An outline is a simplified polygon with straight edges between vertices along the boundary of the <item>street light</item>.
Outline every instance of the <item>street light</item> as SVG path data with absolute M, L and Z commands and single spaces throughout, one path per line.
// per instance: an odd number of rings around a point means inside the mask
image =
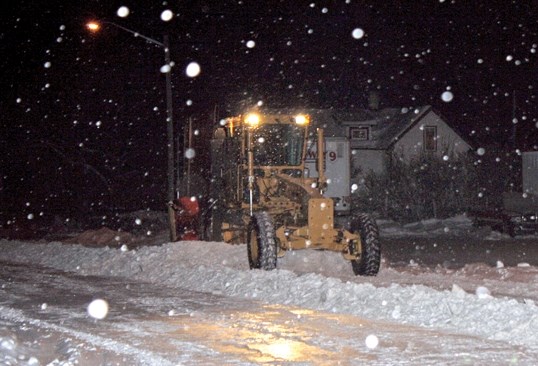
M 172 96 L 171 69 L 165 70 L 166 84 L 166 99 L 167 121 L 167 158 L 168 162 L 167 167 L 167 200 L 170 204 L 175 198 L 175 184 L 174 180 L 175 176 L 174 147 L 174 132 L 173 115 Z M 164 49 L 165 61 L 166 66 L 171 67 L 170 53 L 168 36 L 164 34 L 163 43 L 154 39 L 141 34 L 135 31 L 110 21 L 101 21 L 90 21 L 85 25 L 90 31 L 95 32 L 99 31 L 102 24 L 110 25 L 130 33 Z M 170 234 L 170 241 L 176 241 L 177 237 L 175 229 L 175 225 L 174 212 L 169 204 Z

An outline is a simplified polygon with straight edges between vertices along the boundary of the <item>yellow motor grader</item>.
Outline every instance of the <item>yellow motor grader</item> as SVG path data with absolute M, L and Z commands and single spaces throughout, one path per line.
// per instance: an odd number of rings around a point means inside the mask
M 324 153 L 316 153 L 316 172 L 312 172 L 305 165 L 307 146 L 314 143 L 318 152 L 325 152 L 325 141 L 323 128 L 309 133 L 310 116 L 306 114 L 270 113 L 255 112 L 224 119 L 216 130 L 211 143 L 211 163 L 210 208 L 207 216 L 205 234 L 207 239 L 232 243 L 247 243 L 249 267 L 270 270 L 277 268 L 277 258 L 284 256 L 287 251 L 307 248 L 340 252 L 344 258 L 350 261 L 355 274 L 371 276 L 378 274 L 380 263 L 380 246 L 378 229 L 373 219 L 365 214 L 350 215 L 336 219 L 333 198 L 323 196 L 331 180 L 325 176 Z

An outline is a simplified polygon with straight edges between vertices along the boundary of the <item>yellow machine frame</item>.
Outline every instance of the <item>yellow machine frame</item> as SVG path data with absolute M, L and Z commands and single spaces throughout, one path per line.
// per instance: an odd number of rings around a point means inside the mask
M 237 165 L 236 197 L 242 202 L 241 206 L 245 213 L 243 220 L 245 228 L 254 211 L 265 208 L 274 218 L 287 213 L 287 221 L 275 222 L 276 237 L 279 242 L 279 256 L 284 255 L 285 251 L 308 248 L 328 250 L 342 252 L 346 259 L 353 260 L 357 259 L 357 255 L 362 252 L 360 235 L 341 229 L 334 229 L 334 204 L 332 199 L 323 197 L 323 192 L 327 185 L 326 178 L 324 174 L 324 163 L 323 154 L 318 154 L 317 164 L 318 178 L 306 178 L 303 173 L 300 177 L 294 177 L 281 173 L 282 170 L 293 168 L 304 172 L 305 164 L 306 145 L 308 137 L 308 127 L 310 116 L 304 115 L 286 116 L 287 120 L 282 121 L 282 115 L 261 115 L 252 113 L 226 119 L 224 125 L 230 136 L 241 135 L 241 154 L 240 159 L 242 163 Z M 300 124 L 305 127 L 302 156 L 299 166 L 254 166 L 254 152 L 255 144 L 252 140 L 252 134 L 258 125 L 272 123 Z M 289 198 L 298 193 L 309 196 L 307 211 L 306 226 L 304 217 L 300 217 L 303 208 L 301 204 Z M 231 241 L 242 228 L 235 228 L 229 224 L 224 224 L 223 229 L 224 241 Z M 324 152 L 324 129 L 317 129 L 317 151 Z M 242 182 L 244 178 L 244 172 L 247 172 L 248 204 L 245 200 Z M 259 203 L 254 203 L 253 194 L 255 186 L 260 190 L 260 196 Z M 282 186 L 286 187 L 286 194 L 281 196 L 270 195 L 277 192 Z M 255 169 L 263 171 L 263 175 L 255 176 Z M 353 240 L 353 253 L 350 252 L 350 244 Z M 245 238 L 240 238 L 243 243 Z

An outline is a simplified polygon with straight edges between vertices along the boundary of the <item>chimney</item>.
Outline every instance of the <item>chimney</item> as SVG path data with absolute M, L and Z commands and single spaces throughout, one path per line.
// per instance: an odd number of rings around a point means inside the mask
M 370 110 L 377 110 L 379 109 L 380 99 L 379 92 L 377 91 L 370 91 L 368 97 L 368 106 Z

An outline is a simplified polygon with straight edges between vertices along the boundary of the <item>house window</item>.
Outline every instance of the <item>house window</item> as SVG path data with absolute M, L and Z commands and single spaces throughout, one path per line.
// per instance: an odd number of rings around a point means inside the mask
M 435 126 L 425 126 L 423 129 L 423 141 L 424 151 L 429 152 L 437 151 L 437 127 Z
M 360 140 L 364 141 L 369 140 L 369 127 L 351 127 L 350 130 L 350 138 L 354 140 Z

